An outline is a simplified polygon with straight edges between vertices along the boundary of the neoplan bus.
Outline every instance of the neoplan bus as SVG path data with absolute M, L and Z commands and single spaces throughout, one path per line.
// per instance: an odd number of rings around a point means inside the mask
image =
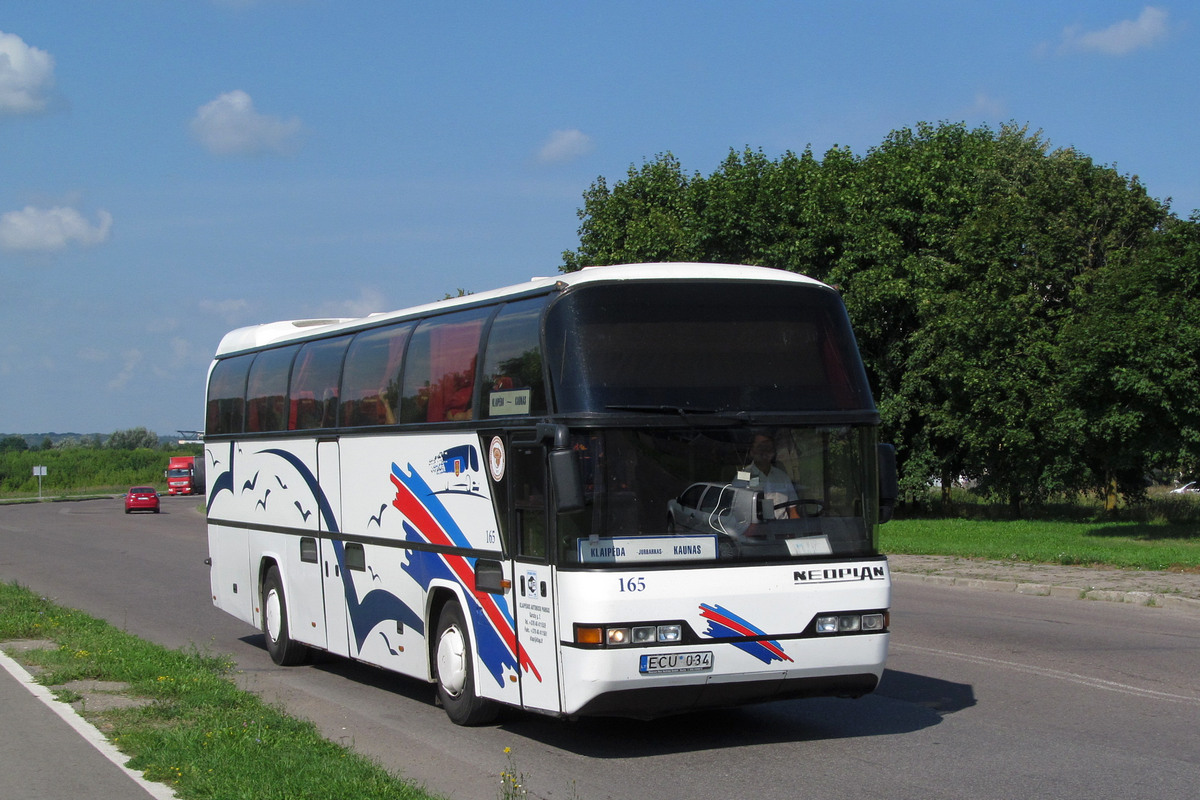
M 524 285 L 361 319 L 282 322 L 235 330 L 224 337 L 209 372 L 205 440 L 210 489 L 206 507 L 214 605 L 263 630 L 269 654 L 278 665 L 300 664 L 311 650 L 328 651 L 431 683 L 452 721 L 468 725 L 489 722 L 504 705 L 562 717 L 613 715 L 648 718 L 687 710 L 805 696 L 860 696 L 875 689 L 884 667 L 889 633 L 890 573 L 876 546 L 876 526 L 889 517 L 896 495 L 894 450 L 876 442 L 879 420 L 844 306 L 832 287 L 782 270 L 721 265 L 657 264 L 590 268 Z

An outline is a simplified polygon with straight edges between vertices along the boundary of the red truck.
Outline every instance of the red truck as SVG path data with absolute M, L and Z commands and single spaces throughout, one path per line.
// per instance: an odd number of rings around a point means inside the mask
M 175 456 L 169 458 L 168 466 L 165 474 L 170 495 L 183 494 L 203 494 L 205 490 L 205 479 L 204 460 L 203 456 Z

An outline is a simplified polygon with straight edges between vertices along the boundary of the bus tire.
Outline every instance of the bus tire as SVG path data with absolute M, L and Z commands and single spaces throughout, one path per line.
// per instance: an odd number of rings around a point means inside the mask
M 287 605 L 281 578 L 277 567 L 273 566 L 268 570 L 263 583 L 262 598 L 262 629 L 264 633 L 268 652 L 275 663 L 281 666 L 291 666 L 301 664 L 306 660 L 308 653 L 307 646 L 291 639 L 288 621 Z
M 474 657 L 470 636 L 461 607 L 457 601 L 449 601 L 441 610 L 437 627 L 435 661 L 438 696 L 440 702 L 451 721 L 458 725 L 473 726 L 487 724 L 496 718 L 499 708 L 495 702 L 476 696 L 474 680 Z

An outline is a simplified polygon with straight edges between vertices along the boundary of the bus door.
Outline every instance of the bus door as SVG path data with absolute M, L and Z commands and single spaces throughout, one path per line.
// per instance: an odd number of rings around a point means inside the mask
M 330 522 L 321 515 L 319 526 L 322 533 L 320 552 L 320 559 L 322 574 L 327 648 L 329 652 L 344 656 L 349 654 L 348 614 L 344 581 L 350 577 L 343 574 L 345 569 L 344 542 L 338 539 L 342 522 L 341 515 L 340 449 L 338 441 L 320 441 L 318 445 L 318 483 L 329 504 L 335 529 L 331 530 Z
M 507 472 L 509 497 L 509 527 L 512 562 L 512 588 L 517 639 L 527 658 L 528 667 L 520 669 L 522 704 L 527 708 L 556 712 L 561 709 L 557 652 L 558 635 L 555 617 L 555 592 L 548 521 L 549 497 L 546 469 L 546 449 L 541 443 L 524 444 L 513 442 L 509 447 Z

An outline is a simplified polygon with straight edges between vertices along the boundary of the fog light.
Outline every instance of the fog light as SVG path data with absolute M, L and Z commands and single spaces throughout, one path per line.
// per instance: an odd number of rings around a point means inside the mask
M 657 630 L 655 626 L 637 626 L 632 629 L 632 640 L 634 644 L 643 644 L 655 642 Z
M 862 616 L 862 630 L 867 631 L 882 631 L 885 627 L 884 618 L 884 614 L 866 614 Z
M 838 618 L 838 632 L 852 632 L 859 631 L 861 627 L 861 617 L 857 615 L 843 615 Z
M 835 633 L 838 629 L 838 617 L 835 615 L 817 617 L 816 622 L 816 633 Z
M 657 640 L 660 642 L 677 642 L 681 640 L 681 626 L 676 623 L 671 625 L 661 625 L 657 627 Z
M 630 644 L 630 628 L 607 628 L 606 635 L 607 644 L 611 646 L 618 646 Z

